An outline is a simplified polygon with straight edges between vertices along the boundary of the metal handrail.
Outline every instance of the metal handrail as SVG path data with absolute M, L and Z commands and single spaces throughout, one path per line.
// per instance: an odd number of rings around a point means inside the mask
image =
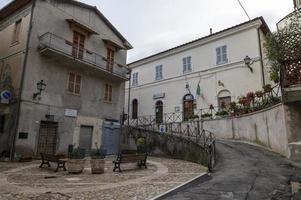
M 100 68 L 105 71 L 115 75 L 120 76 L 123 78 L 128 79 L 128 74 L 129 70 L 127 66 L 118 63 L 114 61 L 112 66 L 113 69 L 111 70 L 107 68 L 108 63 L 107 58 L 95 52 L 89 50 L 85 48 L 78 48 L 78 46 L 74 45 L 74 43 L 67 40 L 61 37 L 49 32 L 45 33 L 39 37 L 40 43 L 40 48 L 52 48 L 74 58 Z M 74 55 L 75 50 L 77 55 L 79 52 L 82 52 L 82 56 Z

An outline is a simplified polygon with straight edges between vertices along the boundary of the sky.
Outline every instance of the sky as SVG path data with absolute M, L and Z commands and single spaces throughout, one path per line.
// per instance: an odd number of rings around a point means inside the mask
M 79 0 L 85 3 L 96 6 L 124 36 L 132 45 L 135 48 L 128 52 L 128 63 L 142 58 L 171 48 L 198 38 L 208 35 L 211 27 L 214 33 L 243 22 L 248 21 L 248 19 L 241 8 L 237 0 Z M 251 18 L 263 16 L 272 31 L 276 30 L 276 23 L 289 13 L 293 11 L 293 0 L 241 0 L 241 1 Z M 7 4 L 11 0 L 0 0 L 0 8 Z

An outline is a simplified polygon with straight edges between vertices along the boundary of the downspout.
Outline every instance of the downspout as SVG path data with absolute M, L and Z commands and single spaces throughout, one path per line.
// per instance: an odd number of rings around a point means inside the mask
M 21 78 L 18 96 L 17 103 L 16 120 L 15 124 L 12 138 L 11 142 L 10 155 L 10 159 L 11 161 L 14 159 L 15 149 L 16 137 L 18 133 L 19 124 L 20 118 L 20 114 L 22 98 L 22 93 L 24 85 L 25 73 L 26 70 L 25 70 L 27 63 L 29 48 L 30 43 L 30 39 L 32 31 L 34 10 L 36 4 L 36 0 L 32 0 L 32 6 L 30 19 L 28 32 L 26 45 L 25 52 L 24 60 L 22 69 Z
M 127 124 L 129 128 L 130 122 L 130 101 L 131 97 L 130 99 L 131 91 L 131 81 L 132 73 L 131 75 L 132 70 L 130 69 L 129 68 L 129 72 L 130 78 L 129 76 L 128 91 L 128 115 L 127 119 L 128 117 Z
M 263 57 L 261 42 L 260 29 L 260 28 L 257 29 L 258 39 L 259 50 L 260 56 L 260 62 L 262 74 L 262 83 L 263 85 L 261 86 L 265 86 L 266 82 L 265 84 L 265 74 L 264 70 Z

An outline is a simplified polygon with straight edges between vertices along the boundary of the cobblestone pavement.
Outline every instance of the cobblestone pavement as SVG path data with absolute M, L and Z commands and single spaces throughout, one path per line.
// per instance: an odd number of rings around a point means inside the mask
M 301 200 L 301 168 L 275 153 L 270 152 L 261 148 L 237 142 L 224 142 L 217 142 L 218 158 L 218 162 L 213 174 L 210 175 L 212 177 L 204 176 L 159 199 L 186 200 L 271 200 Z
M 86 161 L 86 167 L 84 173 L 77 175 L 70 175 L 66 172 L 62 171 L 55 173 L 53 172 L 54 168 L 47 169 L 47 168 L 40 169 L 37 161 L 29 163 L 8 163 L 0 162 L 0 200 L 17 200 L 21 199 L 40 200 L 82 200 L 96 199 L 109 200 L 130 200 L 149 199 L 167 191 L 205 172 L 206 168 L 194 163 L 184 161 L 162 158 L 151 157 L 148 162 L 148 169 L 138 169 L 135 164 L 126 164 L 122 165 L 123 173 L 116 173 L 112 172 L 113 165 L 111 159 L 106 160 L 105 173 L 100 175 L 93 175 L 90 170 L 89 161 Z

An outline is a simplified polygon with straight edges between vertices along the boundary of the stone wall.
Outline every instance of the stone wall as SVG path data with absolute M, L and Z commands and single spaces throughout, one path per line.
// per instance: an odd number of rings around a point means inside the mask
M 247 141 L 255 143 L 270 148 L 270 149 L 287 157 L 289 157 L 288 146 L 288 136 L 285 118 L 285 107 L 281 104 L 276 105 L 276 106 L 257 112 L 245 115 L 239 117 L 216 120 L 212 120 L 204 121 L 203 125 L 205 129 L 214 133 L 217 138 L 227 139 L 231 139 Z
M 207 162 L 208 157 L 206 151 L 202 146 L 197 143 L 182 137 L 177 137 L 179 136 L 164 133 L 154 132 L 150 132 L 142 130 L 134 129 L 136 130 L 132 130 L 130 135 L 128 129 L 124 128 L 123 133 L 122 145 L 122 149 L 132 149 L 136 150 L 136 146 L 135 142 L 137 137 L 145 137 L 147 142 L 148 149 L 147 151 L 153 156 L 160 156 L 169 157 L 175 159 L 179 159 L 197 163 L 207 166 L 208 160 Z

